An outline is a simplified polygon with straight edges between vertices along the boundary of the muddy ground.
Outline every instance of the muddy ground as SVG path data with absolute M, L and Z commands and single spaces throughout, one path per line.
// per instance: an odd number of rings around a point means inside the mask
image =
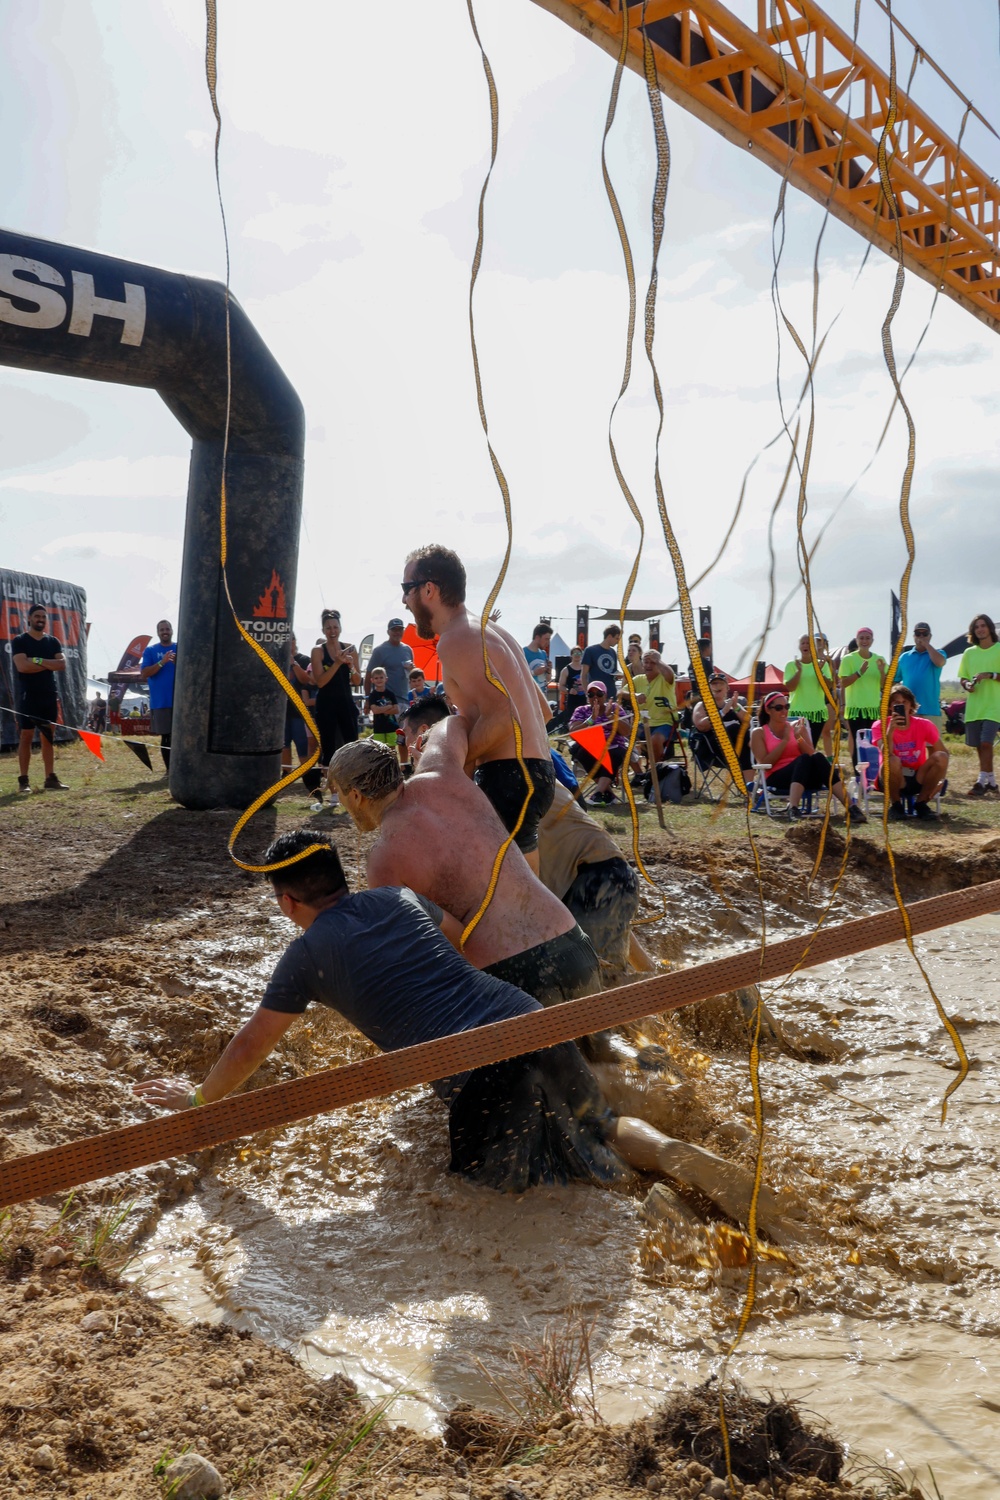
M 208 1172 L 244 1159 L 261 1141 L 152 1166 L 123 1181 L 83 1188 L 65 1213 L 62 1200 L 14 1209 L 0 1227 L 0 1495 L 135 1500 L 164 1492 L 156 1468 L 188 1448 L 216 1463 L 234 1500 L 309 1494 L 546 1500 L 659 1493 L 669 1496 L 721 1493 L 711 1474 L 649 1421 L 626 1427 L 591 1422 L 571 1403 L 535 1421 L 535 1430 L 470 1437 L 468 1419 L 444 1439 L 416 1435 L 371 1411 L 344 1379 L 315 1381 L 287 1354 L 226 1326 L 182 1328 L 139 1290 L 118 1278 L 129 1248 Z M 256 879 L 238 870 L 225 855 L 231 815 L 191 813 L 172 804 L 165 785 L 113 746 L 103 768 L 76 746 L 57 757 L 69 792 L 24 798 L 0 794 L 0 941 L 4 1036 L 0 1097 L 0 1152 L 6 1159 L 148 1117 L 131 1093 L 132 1081 L 166 1071 L 203 1077 L 251 1007 L 284 936 L 284 926 Z M 715 937 L 732 942 L 758 934 L 761 908 L 753 859 L 740 813 L 687 807 L 665 835 L 643 814 L 641 849 L 663 896 L 646 900 L 645 941 L 668 963 L 697 961 Z M 994 810 L 947 799 L 942 824 L 893 833 L 901 888 L 909 899 L 1000 877 L 1000 835 Z M 842 824 L 831 830 L 821 870 L 810 886 L 819 833 L 815 823 L 785 828 L 759 820 L 763 905 L 771 925 L 788 931 L 816 921 L 841 866 Z M 332 1016 L 309 1014 L 252 1082 L 269 1083 L 369 1055 L 369 1044 Z M 890 904 L 891 881 L 879 826 L 855 837 L 839 889 L 835 917 Z M 274 831 L 308 821 L 336 831 L 352 880 L 364 852 L 355 834 L 329 813 L 311 817 L 302 798 L 290 795 L 257 819 L 243 854 L 257 854 Z M 742 1494 L 828 1497 L 884 1491 L 857 1472 L 853 1484 L 776 1477 Z M 688 1039 L 710 1051 L 715 1012 L 685 1018 Z M 628 824 L 609 814 L 604 823 L 628 844 Z M 10 786 L 14 766 L 4 758 L 0 785 Z M 121 1210 L 125 1222 L 101 1243 Z M 306 1464 L 319 1465 L 297 1491 Z

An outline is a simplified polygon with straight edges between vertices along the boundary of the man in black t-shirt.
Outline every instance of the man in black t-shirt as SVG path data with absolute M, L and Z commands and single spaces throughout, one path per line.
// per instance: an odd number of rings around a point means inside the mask
M 58 696 L 53 673 L 67 670 L 61 641 L 45 633 L 49 612 L 39 603 L 28 611 L 28 628 L 9 642 L 15 676 L 16 713 L 21 737 L 18 742 L 18 792 L 30 792 L 32 786 L 27 774 L 31 764 L 31 740 L 36 729 L 42 740 L 42 764 L 45 768 L 45 792 L 64 792 L 65 788 L 55 773 L 55 758 L 52 749 L 52 730 L 58 717 Z
M 48 618 L 46 609 L 38 604 L 28 612 L 28 630 L 12 640 L 10 647 L 15 671 L 17 723 L 19 730 L 19 769 L 18 788 L 21 793 L 31 793 L 29 774 L 33 738 L 36 728 L 40 736 L 46 790 L 66 789 L 54 771 L 53 729 L 58 718 L 59 704 L 54 673 L 65 671 L 66 663 L 61 642 L 45 632 Z

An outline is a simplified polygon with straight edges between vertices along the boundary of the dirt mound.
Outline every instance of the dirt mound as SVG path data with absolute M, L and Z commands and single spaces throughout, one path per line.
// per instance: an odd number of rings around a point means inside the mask
M 806 1427 L 794 1402 L 756 1399 L 738 1385 L 726 1390 L 724 1404 L 726 1437 L 720 1421 L 719 1389 L 715 1382 L 707 1382 L 691 1391 L 677 1394 L 660 1409 L 650 1424 L 653 1438 L 708 1467 L 717 1478 L 727 1475 L 726 1436 L 732 1473 L 744 1483 L 814 1477 L 827 1482 L 838 1482 L 844 1463 L 844 1448 L 823 1430 Z

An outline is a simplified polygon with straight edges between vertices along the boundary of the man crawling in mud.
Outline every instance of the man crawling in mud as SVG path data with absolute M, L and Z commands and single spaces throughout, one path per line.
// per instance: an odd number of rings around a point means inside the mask
M 491 802 L 508 834 L 517 829 L 514 840 L 537 875 L 539 866 L 537 824 L 552 803 L 555 780 L 545 726 L 545 706 L 529 670 L 522 647 L 493 621 L 486 626 L 486 646 L 492 675 L 503 684 L 506 694 L 493 686 L 486 673 L 480 622 L 465 608 L 466 572 L 458 556 L 446 547 L 431 545 L 412 552 L 406 560 L 402 588 L 404 606 L 413 614 L 419 636 L 428 640 L 438 636 L 437 651 L 443 669 L 445 694 L 470 725 L 466 767 Z M 531 782 L 528 786 L 518 760 L 513 721 L 516 717 L 522 737 L 521 754 Z
M 417 774 L 405 781 L 395 752 L 369 738 L 341 748 L 332 759 L 328 775 L 357 826 L 364 831 L 379 830 L 379 837 L 367 857 L 368 887 L 407 886 L 428 898 L 443 912 L 442 929 L 456 947 L 487 896 L 496 858 L 505 838 L 504 829 L 487 797 L 463 772 L 469 753 L 469 729 L 464 717 L 446 714 L 422 741 Z M 471 964 L 526 991 L 545 1006 L 601 991 L 599 958 L 570 911 L 532 872 L 520 851 L 512 846 L 501 864 L 495 891 L 462 951 Z
M 275 839 L 264 856 L 269 865 L 296 860 L 269 875 L 278 907 L 302 931 L 278 962 L 259 1005 L 200 1085 L 170 1077 L 135 1084 L 134 1093 L 152 1104 L 177 1110 L 220 1100 L 250 1078 L 298 1016 L 314 1001 L 337 1010 L 383 1051 L 396 1050 L 540 1009 L 537 1001 L 508 983 L 472 968 L 440 931 L 440 909 L 405 887 L 387 887 L 350 894 L 336 848 L 310 831 L 298 830 Z M 700 1148 L 669 1138 L 640 1119 L 614 1116 L 603 1097 L 596 1079 L 574 1043 L 567 1042 L 436 1081 L 433 1088 L 448 1106 L 452 1170 L 498 1190 L 519 1193 L 536 1184 L 587 1181 L 607 1185 L 629 1183 L 634 1171 L 663 1174 L 702 1190 L 733 1218 L 746 1220 L 751 1190 L 750 1174 Z M 773 1192 L 761 1190 L 757 1220 L 766 1233 L 782 1232 L 781 1204 Z M 321 842 L 327 847 L 297 860 L 311 844 Z

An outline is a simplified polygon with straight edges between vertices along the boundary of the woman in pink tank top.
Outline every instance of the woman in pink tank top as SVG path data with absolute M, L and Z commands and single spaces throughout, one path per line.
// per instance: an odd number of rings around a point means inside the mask
M 762 702 L 760 726 L 751 735 L 751 747 L 755 762 L 769 767 L 766 777 L 769 790 L 788 794 L 788 817 L 794 820 L 802 817 L 800 805 L 803 794 L 829 786 L 835 798 L 846 808 L 846 796 L 838 767 L 832 767 L 824 755 L 815 752 L 808 722 L 800 718 L 789 724 L 788 717 L 789 704 L 786 693 L 776 691 L 767 695 Z M 863 812 L 851 805 L 851 821 L 866 822 Z

